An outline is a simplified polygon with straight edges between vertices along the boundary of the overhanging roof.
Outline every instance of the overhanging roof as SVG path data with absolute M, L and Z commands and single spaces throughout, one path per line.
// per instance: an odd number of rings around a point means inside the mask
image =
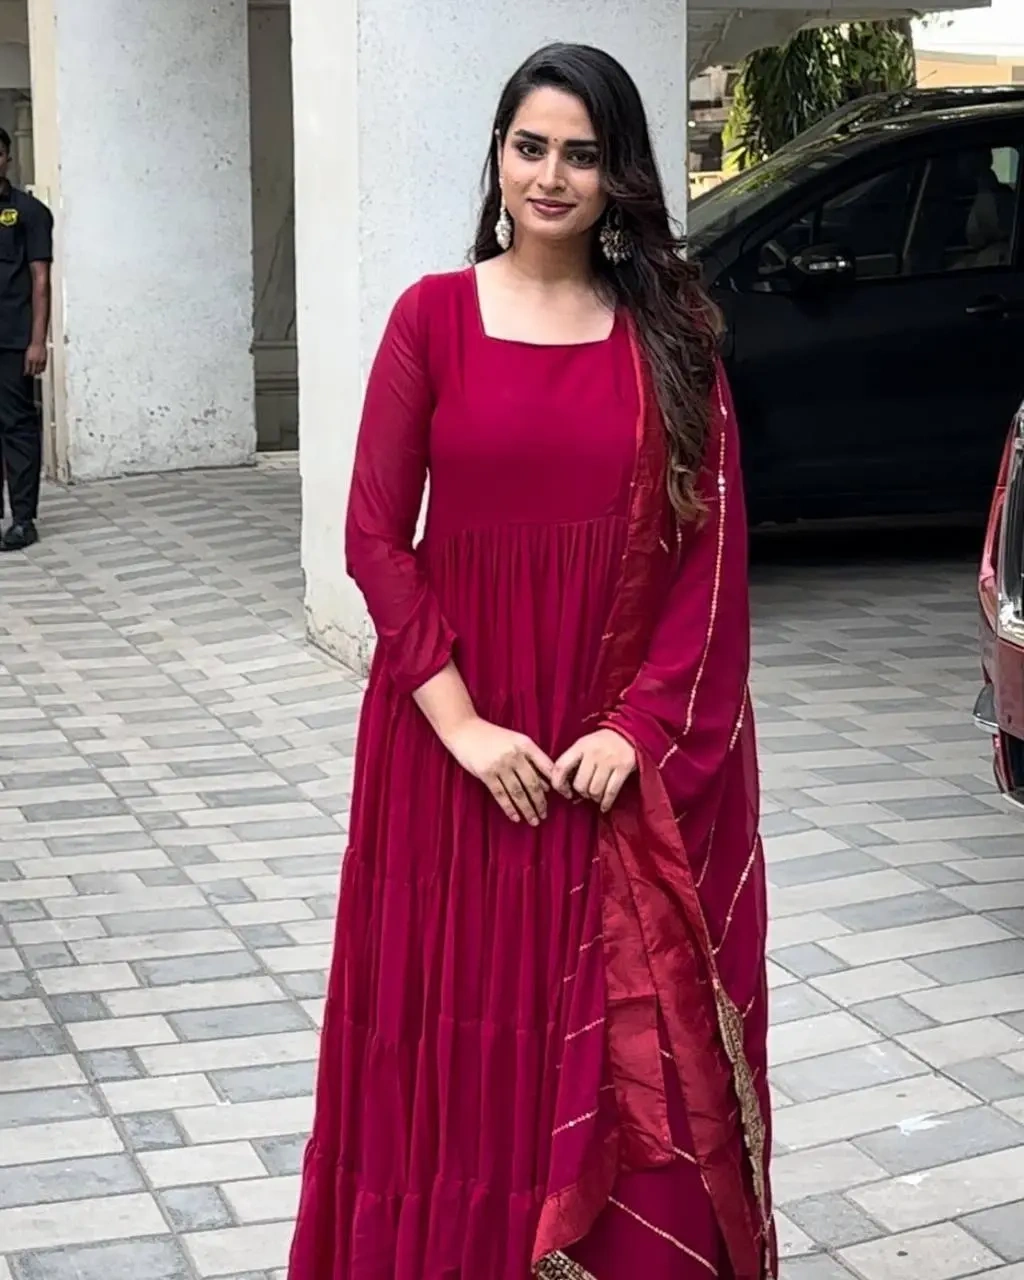
M 757 0 L 739 5 L 731 0 L 688 0 L 688 63 L 692 75 L 709 66 L 734 64 L 756 49 L 785 42 L 802 27 L 858 20 L 919 17 L 930 12 L 990 7 L 990 0 L 920 0 L 815 0 Z

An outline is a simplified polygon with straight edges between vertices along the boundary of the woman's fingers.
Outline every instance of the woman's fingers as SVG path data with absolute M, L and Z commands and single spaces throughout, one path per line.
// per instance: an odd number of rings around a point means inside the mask
M 550 783 L 556 766 L 550 757 L 532 742 L 528 741 L 523 748 L 523 754 L 541 777 Z
M 520 815 L 500 780 L 496 777 L 492 779 L 485 779 L 486 784 L 492 795 L 503 811 L 510 820 L 517 823 L 521 821 Z
M 573 794 L 572 779 L 578 768 L 583 756 L 582 746 L 578 743 L 562 754 L 554 765 L 551 775 L 551 784 L 554 789 L 567 799 L 571 799 Z
M 606 813 L 611 810 L 630 775 L 628 770 L 619 768 L 612 771 L 607 782 L 600 804 L 602 812 Z
M 538 818 L 542 821 L 547 815 L 547 792 L 549 788 L 549 784 L 537 771 L 531 760 L 525 759 L 516 766 L 515 774 L 524 788 Z
M 604 763 L 597 763 L 590 779 L 586 794 L 588 798 L 598 803 L 602 802 L 606 790 L 613 771 L 610 766 Z
M 598 766 L 594 760 L 590 758 L 584 753 L 576 769 L 573 781 L 573 787 L 577 794 L 585 798 L 591 798 L 591 785 Z
M 541 817 L 534 804 L 529 791 L 515 772 L 509 771 L 503 773 L 500 778 L 500 782 L 517 811 L 530 825 L 535 826 L 539 824 Z

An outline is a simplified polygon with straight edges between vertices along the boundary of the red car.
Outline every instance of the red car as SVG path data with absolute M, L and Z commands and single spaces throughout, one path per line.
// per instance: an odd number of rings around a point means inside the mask
M 1008 798 L 1024 808 L 1024 409 L 1022 405 L 1009 432 L 991 507 L 979 579 L 982 662 L 985 683 L 975 705 L 974 718 L 979 727 L 995 736 L 995 772 L 1000 788 Z

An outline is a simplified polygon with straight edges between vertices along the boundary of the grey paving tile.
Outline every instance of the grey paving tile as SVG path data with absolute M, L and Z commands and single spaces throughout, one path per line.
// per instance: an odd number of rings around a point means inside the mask
M 237 933 L 248 946 L 256 949 L 293 945 L 293 940 L 280 925 L 270 923 L 237 927 Z
M 203 1010 L 168 1015 L 168 1021 L 183 1040 L 200 1040 L 230 1038 L 240 1036 L 274 1033 L 309 1029 L 309 1019 L 301 1009 L 290 1003 L 270 1004 Z
M 10 1255 L 9 1262 L 15 1280 L 192 1280 L 192 1272 L 180 1244 L 169 1238 L 128 1240 L 105 1244 L 74 1246 Z
M 138 1061 L 130 1051 L 118 1049 L 81 1053 L 79 1059 L 88 1078 L 97 1083 L 137 1078 L 144 1074 Z
M 210 1186 L 196 1186 L 170 1189 L 157 1194 L 157 1199 L 175 1230 L 183 1232 L 209 1230 L 233 1225 L 232 1215 L 217 1189 Z
M 255 896 L 252 891 L 241 880 L 222 880 L 208 886 L 204 891 L 206 896 L 211 903 L 218 904 L 236 903 L 253 901 Z
M 261 972 L 261 966 L 248 952 L 227 952 L 207 955 L 203 954 L 157 960 L 135 962 L 132 967 L 142 982 L 148 985 L 155 986 L 238 977 Z
M 825 1194 L 786 1205 L 785 1214 L 818 1245 L 830 1249 L 837 1249 L 875 1239 L 885 1235 L 885 1230 L 858 1207 L 839 1194 Z
M 885 863 L 859 850 L 845 849 L 831 854 L 817 854 L 804 858 L 795 858 L 770 866 L 769 877 L 772 883 L 781 887 L 791 885 L 815 883 L 843 876 L 884 869 Z
M 1024 1075 L 995 1059 L 989 1058 L 979 1058 L 948 1066 L 945 1072 L 985 1101 L 995 1102 L 1011 1098 L 1024 1096 Z
M 258 1139 L 253 1142 L 254 1147 L 270 1173 L 276 1176 L 300 1173 L 307 1140 L 303 1134 L 293 1136 Z
M 1024 1199 L 1012 1203 L 966 1216 L 959 1221 L 961 1225 L 1006 1262 L 1024 1261 Z
M 75 958 L 65 944 L 55 942 L 42 944 L 26 945 L 22 947 L 22 954 L 27 965 L 34 969 L 39 969 L 71 965 L 75 963 Z
M 833 1257 L 817 1256 L 788 1258 L 785 1262 L 785 1280 L 851 1280 L 854 1274 Z
M 773 1074 L 774 1081 L 793 1102 L 806 1102 L 839 1094 L 844 1094 L 897 1080 L 907 1080 L 929 1073 L 929 1066 L 895 1045 L 882 1041 L 777 1066 Z
M 320 999 L 326 995 L 328 974 L 323 972 L 309 972 L 284 975 L 280 978 L 281 985 L 293 996 L 298 1000 Z
M 0 1029 L 0 1061 L 57 1054 L 66 1052 L 66 1045 L 59 1028 L 55 1026 L 40 1025 Z
M 841 971 L 847 969 L 848 965 L 831 953 L 814 943 L 808 943 L 776 950 L 771 953 L 771 958 L 791 973 L 802 978 L 812 978 Z
M 987 816 L 991 814 L 991 808 L 980 801 L 969 796 L 953 795 L 916 800 L 894 800 L 885 802 L 885 807 L 901 818 L 908 820 L 942 817 Z
M 27 997 L 33 994 L 34 989 L 31 976 L 25 972 L 8 972 L 0 975 L 0 999 L 11 1000 Z
M 836 1008 L 835 1004 L 820 993 L 802 983 L 780 988 L 773 992 L 771 998 L 771 1011 L 773 1024 L 779 1024 L 799 1020 L 830 1012 Z
M 136 873 L 143 884 L 149 887 L 172 886 L 188 885 L 192 883 L 186 872 L 175 867 L 141 869 Z
M 856 932 L 882 929 L 951 918 L 968 913 L 967 909 L 939 893 L 923 892 L 919 894 L 908 894 L 873 902 L 829 909 L 826 913 L 838 923 Z
M 315 1068 L 312 1062 L 299 1062 L 256 1066 L 232 1070 L 210 1072 L 210 1078 L 220 1093 L 232 1103 L 238 1103 L 278 1098 L 303 1096 L 311 1093 L 313 1089 Z
M 1003 858 L 1020 856 L 1021 850 L 1020 838 L 1014 834 L 1005 836 L 990 836 L 964 837 L 957 840 L 958 845 L 972 855 L 983 858 Z
M 1002 911 L 992 911 L 988 916 L 995 922 L 1024 937 L 1024 907 Z
M 209 907 L 197 907 L 165 910 L 132 911 L 104 916 L 104 925 L 108 933 L 116 936 L 198 930 L 206 928 L 219 928 L 223 922 L 214 909 Z
M 182 1146 L 185 1142 L 185 1137 L 171 1114 L 164 1112 L 151 1112 L 119 1116 L 119 1123 L 127 1145 L 132 1151 L 142 1152 Z
M 57 1019 L 66 1023 L 106 1018 L 109 1013 L 96 995 L 86 992 L 63 995 L 56 995 L 49 998 Z
M 79 1119 L 103 1114 L 103 1108 L 98 1097 L 91 1088 L 79 1087 L 28 1090 L 0 1093 L 0 1128 L 45 1123 L 50 1121 Z
M 910 961 L 915 967 L 940 982 L 952 984 L 1014 974 L 1024 974 L 1024 938 L 957 948 L 928 955 L 913 957 Z M 1022 829 L 1022 842 L 1024 842 L 1024 829 Z
M 910 1005 L 899 996 L 895 996 L 856 1004 L 849 1011 L 886 1035 L 895 1036 L 926 1029 L 937 1025 L 934 1020 Z
M 140 1191 L 146 1188 L 137 1166 L 127 1155 L 107 1155 L 0 1168 L 0 1209 L 24 1205 L 44 1204 Z
M 927 863 L 914 865 L 910 870 L 914 877 L 935 888 L 946 888 L 971 883 L 968 877 L 960 873 L 951 867 L 941 863 Z
M 911 1123 L 853 1139 L 855 1145 L 893 1175 L 900 1176 L 915 1174 L 934 1167 L 973 1157 L 1024 1146 L 1024 1129 L 1008 1116 L 992 1107 L 981 1106 L 940 1116 L 929 1116 L 925 1110 L 910 1117 Z

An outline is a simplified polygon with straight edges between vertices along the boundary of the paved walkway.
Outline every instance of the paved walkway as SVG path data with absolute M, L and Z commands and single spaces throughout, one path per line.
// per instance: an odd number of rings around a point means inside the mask
M 48 495 L 42 545 L 0 567 L 0 1280 L 169 1280 L 276 1274 L 284 1264 L 305 1130 L 350 777 L 358 689 L 302 642 L 295 473 L 282 460 L 251 471 L 141 479 Z M 984 743 L 968 722 L 978 672 L 969 561 L 793 563 L 775 555 L 755 570 L 756 668 L 773 901 L 774 1075 L 778 1102 L 776 1179 L 786 1280 L 935 1280 L 976 1275 L 1022 1280 L 1024 1253 L 1024 820 L 994 797 Z

